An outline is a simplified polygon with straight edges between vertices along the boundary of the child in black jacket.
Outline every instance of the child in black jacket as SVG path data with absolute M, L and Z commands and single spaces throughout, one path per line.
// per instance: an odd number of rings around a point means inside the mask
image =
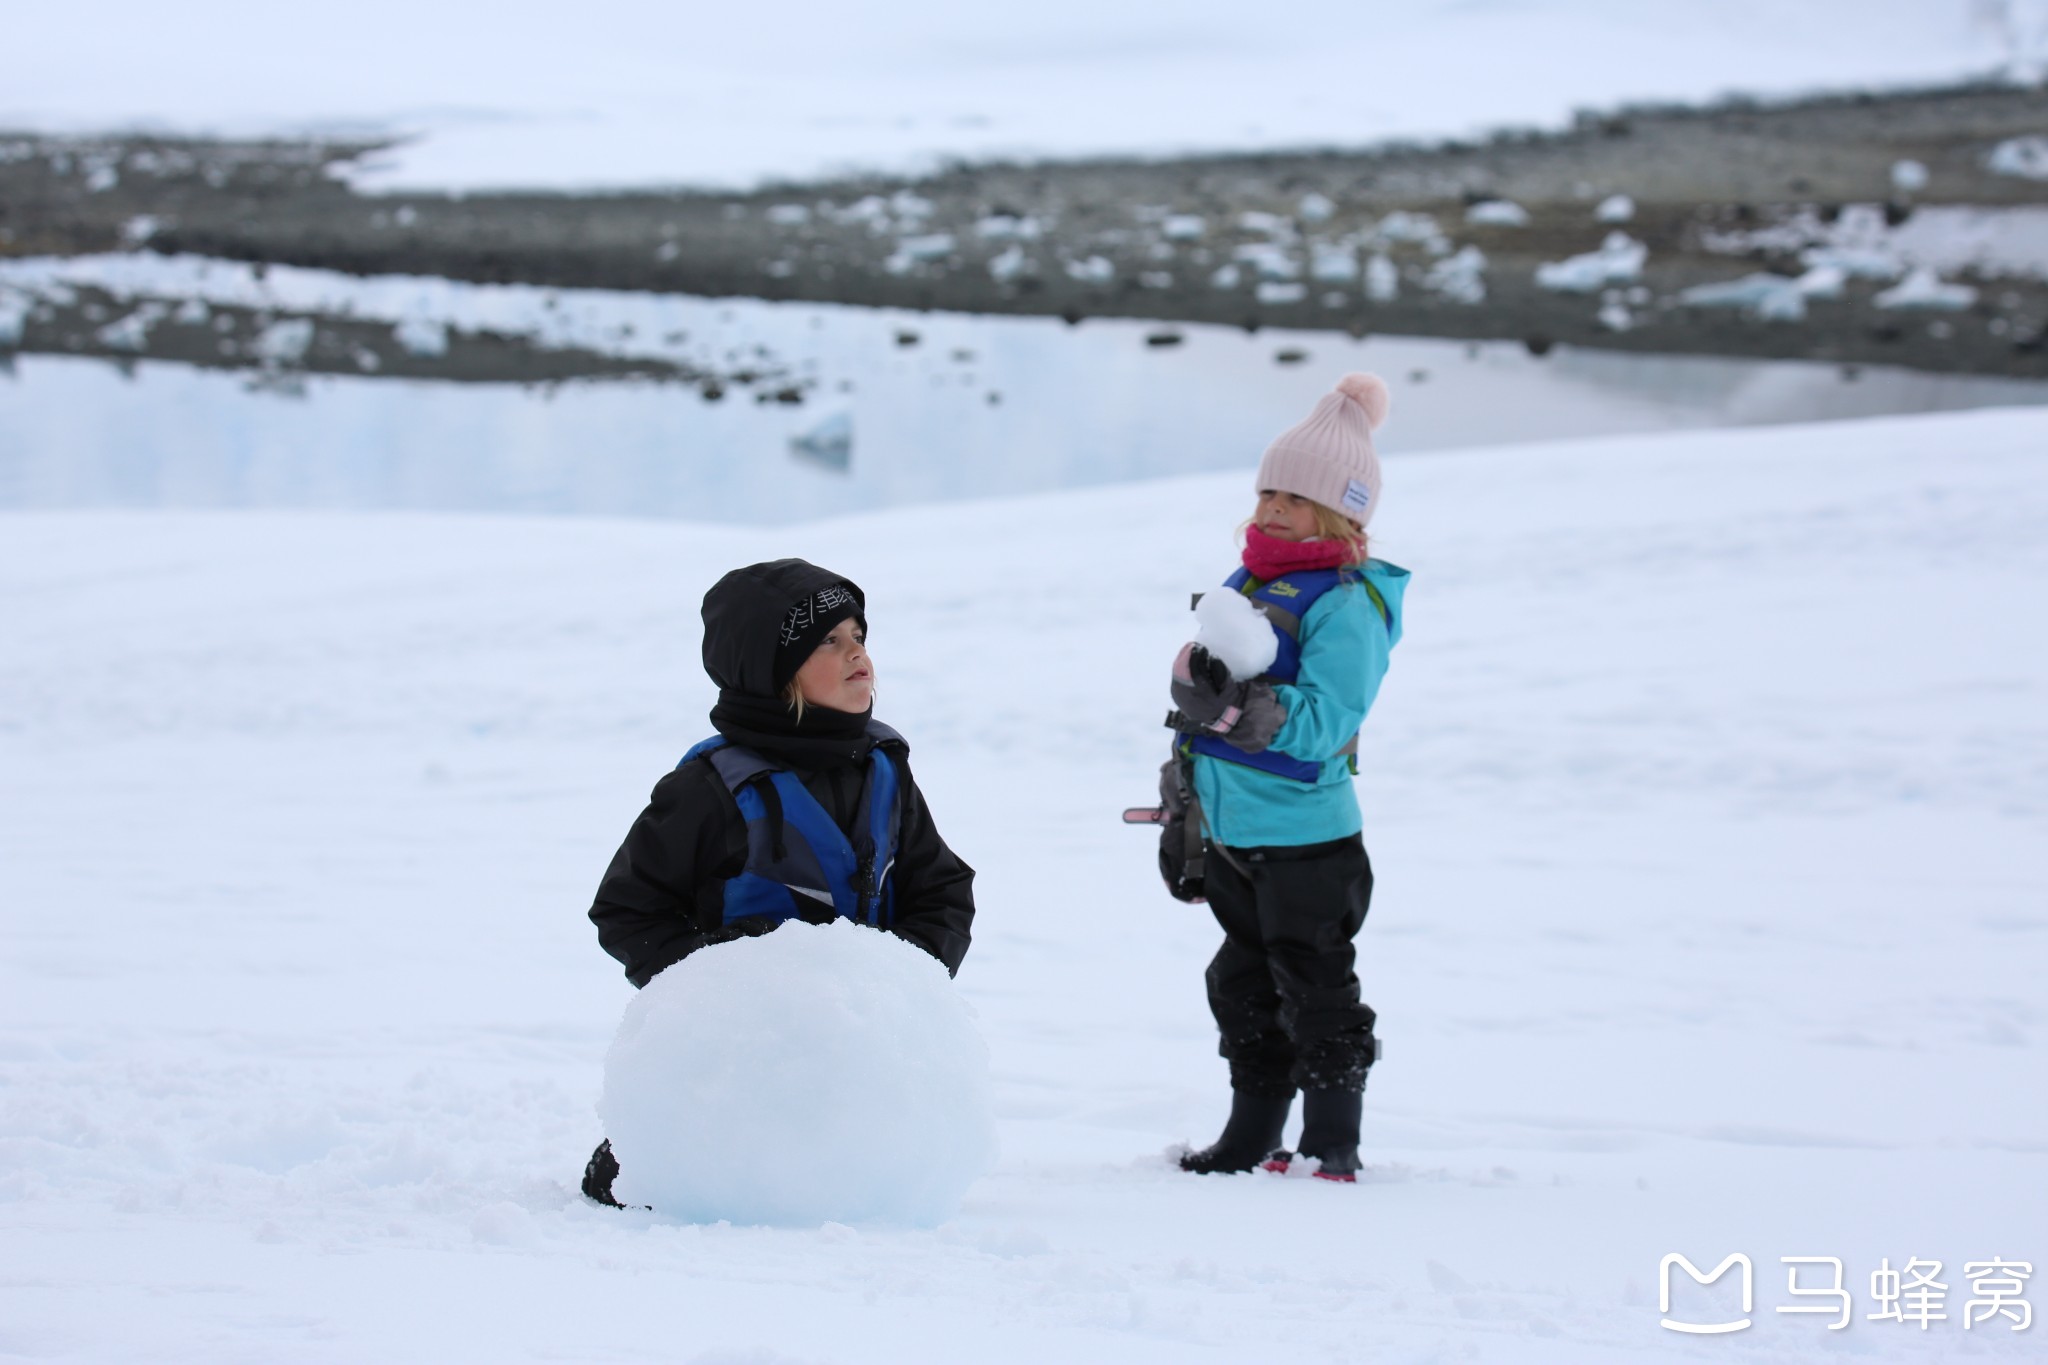
M 710 717 L 716 732 L 659 781 L 605 874 L 589 914 L 605 950 L 621 962 L 635 986 L 701 947 L 770 931 L 791 918 L 821 923 L 842 915 L 895 934 L 957 971 L 970 943 L 973 870 L 944 844 L 907 766 L 908 745 L 894 730 L 871 719 L 874 676 L 866 648 L 865 595 L 851 582 L 797 558 L 740 568 L 724 576 L 703 599 L 703 665 L 721 690 Z M 582 1183 L 586 1195 L 608 1205 L 618 1167 L 606 1142 L 593 1156 Z

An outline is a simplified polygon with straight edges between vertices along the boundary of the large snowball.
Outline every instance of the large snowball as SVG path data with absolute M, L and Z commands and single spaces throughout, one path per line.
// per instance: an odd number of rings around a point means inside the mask
M 1206 592 L 1196 605 L 1197 630 L 1195 641 L 1226 664 L 1235 680 L 1243 681 L 1258 677 L 1271 667 L 1277 655 L 1278 637 L 1268 620 L 1249 599 L 1234 590 L 1223 589 Z
M 872 1221 L 930 1226 L 950 1218 L 967 1188 L 990 1166 L 995 1150 L 986 1046 L 941 963 L 893 935 L 841 921 L 819 926 L 790 921 L 770 934 L 705 948 L 658 974 L 629 1004 L 607 1058 L 599 1112 L 622 1170 L 614 1191 L 622 1201 L 685 1220 L 785 1225 Z

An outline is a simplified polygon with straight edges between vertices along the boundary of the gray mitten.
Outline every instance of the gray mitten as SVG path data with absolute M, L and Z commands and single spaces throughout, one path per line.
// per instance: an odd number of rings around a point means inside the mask
M 1188 733 L 1216 735 L 1247 754 L 1265 751 L 1289 716 L 1270 684 L 1261 679 L 1243 682 L 1231 679 L 1228 667 L 1199 644 L 1190 644 L 1184 647 L 1174 661 L 1171 691 L 1178 709 L 1167 718 L 1169 727 Z

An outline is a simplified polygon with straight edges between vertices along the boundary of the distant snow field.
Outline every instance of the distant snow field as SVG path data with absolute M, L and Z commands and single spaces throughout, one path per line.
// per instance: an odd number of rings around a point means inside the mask
M 238 0 L 195 0 L 169 25 L 154 6 L 122 0 L 95 7 L 31 6 L 10 17 L 0 125 L 262 133 L 316 131 L 407 137 L 363 178 L 366 185 L 446 187 L 754 184 L 860 168 L 929 169 L 948 159 L 1139 154 L 1357 144 L 1394 137 L 1462 136 L 1508 125 L 1560 125 L 1575 109 L 1632 100 L 1702 100 L 1737 91 L 1769 96 L 2041 71 L 2048 34 L 2037 0 L 1824 0 L 1627 5 L 1608 0 L 1543 0 L 1515 5 L 1426 0 L 1372 11 L 1329 0 L 1259 7 L 1150 1 L 1113 7 L 1059 0 L 1019 7 L 956 6 L 921 0 L 851 10 L 819 0 L 790 0 L 773 10 L 594 0 L 569 12 L 530 3 L 429 6 L 362 0 L 340 18 L 302 17 Z
M 1187 594 L 1221 580 L 1249 502 L 1246 472 L 868 514 L 786 527 L 475 515 L 50 511 L 0 512 L 0 1357 L 67 1362 L 579 1360 L 865 1362 L 1595 1361 L 2034 1360 L 2041 1328 L 1966 1319 L 1969 1262 L 2048 1259 L 2048 1016 L 2038 987 L 2048 960 L 2048 646 L 2033 627 L 2048 560 L 2048 411 L 2023 409 L 1769 429 L 1606 438 L 1412 457 L 1390 440 L 1377 552 L 1414 570 L 1406 637 L 1365 733 L 1358 786 L 1378 882 L 1360 968 L 1390 1047 L 1368 1090 L 1363 1183 L 1181 1175 L 1167 1147 L 1214 1136 L 1228 1099 L 1201 988 L 1216 928 L 1158 887 L 1149 838 L 1116 817 L 1154 789 L 1167 663 L 1188 630 Z M 867 588 L 883 717 L 904 730 L 941 830 L 979 872 L 976 940 L 956 983 L 987 1042 L 1000 1160 L 936 1229 L 861 1219 L 774 1230 L 591 1207 L 574 1186 L 594 1142 L 605 1051 L 631 991 L 582 916 L 601 871 L 652 784 L 707 727 L 694 607 L 720 571 L 785 553 L 811 556 Z M 1752 1325 L 1724 1341 L 1663 1329 L 1735 1317 L 1734 1278 L 1660 1299 L 1659 1261 L 1675 1251 L 1705 1270 L 1740 1252 L 1754 1265 Z M 1948 1317 L 1921 1328 L 1873 1318 L 1872 1274 L 1940 1259 Z M 1839 1257 L 1853 1321 L 1786 1313 L 1791 1256 Z

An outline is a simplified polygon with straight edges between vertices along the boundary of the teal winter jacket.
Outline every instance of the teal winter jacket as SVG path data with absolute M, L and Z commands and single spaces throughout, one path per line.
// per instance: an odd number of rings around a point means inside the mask
M 1294 682 L 1272 684 L 1288 718 L 1272 740 L 1271 748 L 1295 758 L 1323 763 L 1319 779 L 1308 783 L 1198 753 L 1194 758 L 1194 784 L 1209 839 L 1233 848 L 1316 844 L 1359 833 L 1363 822 L 1352 784 L 1351 764 L 1338 753 L 1359 730 L 1386 673 L 1392 647 L 1402 636 L 1402 604 L 1409 571 L 1384 561 L 1368 560 L 1362 571 L 1387 606 L 1390 626 L 1361 582 L 1346 582 L 1319 597 L 1301 620 L 1299 674 Z

